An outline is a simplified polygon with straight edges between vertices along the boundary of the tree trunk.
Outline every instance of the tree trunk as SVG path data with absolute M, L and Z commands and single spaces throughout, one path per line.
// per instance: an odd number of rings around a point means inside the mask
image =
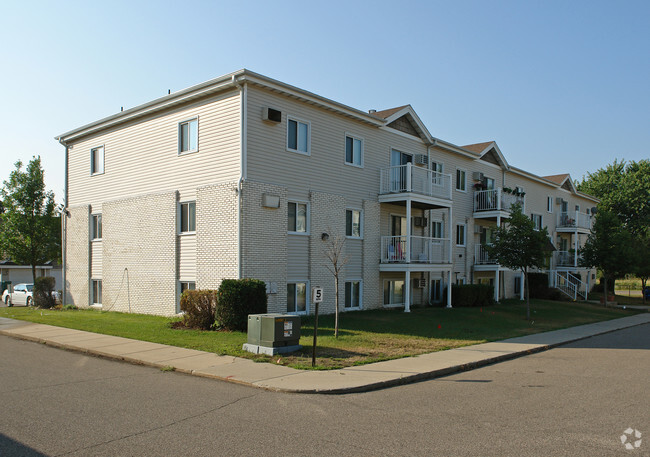
M 33 282 L 31 283 L 35 285 L 36 279 L 36 267 L 35 265 L 31 265 L 32 275 Z
M 530 320 L 530 307 L 529 286 L 528 273 L 527 268 L 524 272 L 525 292 L 526 296 L 527 312 L 527 320 Z
M 338 338 L 339 326 L 339 282 L 338 275 L 335 275 L 335 338 Z
M 608 286 L 607 288 L 608 283 L 608 279 L 606 275 L 603 275 L 604 283 L 604 306 L 607 307 L 608 291 Z
M 641 278 L 642 283 L 642 287 L 641 292 L 642 290 L 642 302 L 644 306 L 646 303 L 646 298 L 645 292 L 647 280 L 647 278 Z

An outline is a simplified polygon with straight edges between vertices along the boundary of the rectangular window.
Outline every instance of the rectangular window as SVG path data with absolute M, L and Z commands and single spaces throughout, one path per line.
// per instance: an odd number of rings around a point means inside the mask
M 551 196 L 547 196 L 547 212 L 552 213 L 553 211 L 553 199 Z
M 465 170 L 457 169 L 456 172 L 456 190 L 462 191 L 465 192 L 466 190 L 466 172 Z
M 196 202 L 186 202 L 180 204 L 180 233 L 192 233 L 196 231 Z
M 404 305 L 404 286 L 405 282 L 402 280 L 388 280 L 384 282 L 384 305 L 389 306 L 393 305 L 394 306 Z
M 102 303 L 102 280 L 92 280 L 92 304 L 99 305 L 103 304 Z
M 444 236 L 443 222 L 441 221 L 432 221 L 432 237 L 435 238 L 443 238 Z
M 514 281 L 514 294 L 519 295 L 520 295 L 521 291 L 521 276 L 515 276 Z
M 361 139 L 346 135 L 346 151 L 345 162 L 348 164 L 357 166 L 362 168 L 363 162 L 363 140 Z
M 307 313 L 307 283 L 305 282 L 287 283 L 287 312 L 294 313 Z
M 361 308 L 361 281 L 346 281 L 345 286 L 345 298 L 344 307 L 350 309 Z
M 351 237 L 358 238 L 362 238 L 361 219 L 361 211 L 357 210 L 348 209 L 346 212 L 346 236 Z
M 309 134 L 309 124 L 288 118 L 287 147 L 288 150 L 305 154 L 309 154 L 309 145 L 310 141 Z
M 579 212 L 580 210 L 580 205 L 575 205 L 575 211 Z
M 104 173 L 104 146 L 91 149 L 91 175 L 102 174 Z
M 198 119 L 193 119 L 179 123 L 179 137 L 178 141 L 179 147 L 179 154 L 182 153 L 196 152 L 198 149 Z
M 102 238 L 102 214 L 93 214 L 91 217 L 91 240 L 98 240 Z
M 534 223 L 535 227 L 534 226 L 535 230 L 541 230 L 543 224 L 542 219 L 542 215 L 536 214 L 531 214 L 531 219 Z
M 195 282 L 191 281 L 180 281 L 180 288 L 179 288 L 181 296 L 183 292 L 187 290 L 195 290 L 196 288 Z
M 433 161 L 435 162 L 431 162 L 431 170 L 438 173 L 443 173 L 443 169 L 444 169 L 443 163 Z
M 465 246 L 466 242 L 466 228 L 465 224 L 457 224 L 456 227 L 456 245 L 459 246 Z
M 308 204 L 304 203 L 288 202 L 288 231 L 294 233 L 300 233 L 307 234 L 307 220 L 308 216 L 307 205 Z

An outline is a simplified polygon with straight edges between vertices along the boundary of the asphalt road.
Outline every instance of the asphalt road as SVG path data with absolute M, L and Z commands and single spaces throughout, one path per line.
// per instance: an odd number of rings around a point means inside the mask
M 650 456 L 650 324 L 592 338 L 542 353 L 435 380 L 366 393 L 333 396 L 272 393 L 243 386 L 90 357 L 0 335 L 0 456 L 286 456 L 290 455 L 423 456 Z M 627 451 L 619 438 L 630 427 L 643 433 L 640 447 Z

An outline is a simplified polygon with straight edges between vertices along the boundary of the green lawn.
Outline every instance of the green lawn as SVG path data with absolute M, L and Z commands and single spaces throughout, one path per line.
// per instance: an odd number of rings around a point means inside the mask
M 409 356 L 573 326 L 631 315 L 634 311 L 606 308 L 590 304 L 535 300 L 531 302 L 532 318 L 530 322 L 525 320 L 525 304 L 514 300 L 483 308 L 427 308 L 413 309 L 411 313 L 405 313 L 400 310 L 378 310 L 341 313 L 339 339 L 333 337 L 333 316 L 320 316 L 319 321 L 317 364 L 320 369 L 335 368 Z M 311 368 L 311 349 L 313 334 L 313 320 L 312 316 L 302 317 L 302 352 L 287 356 L 259 356 L 242 351 L 242 344 L 246 342 L 246 334 L 239 332 L 212 332 L 177 329 L 172 329 L 170 325 L 175 319 L 154 316 L 89 310 L 42 310 L 20 307 L 0 308 L 0 316 L 130 338 L 217 353 L 249 358 L 259 361 L 279 363 L 297 368 Z

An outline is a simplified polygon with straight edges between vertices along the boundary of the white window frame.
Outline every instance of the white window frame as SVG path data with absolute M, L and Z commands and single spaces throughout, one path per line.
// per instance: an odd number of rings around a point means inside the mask
M 353 239 L 363 239 L 363 231 L 364 227 L 363 220 L 363 210 L 355 208 L 346 208 L 346 216 L 345 214 L 346 220 L 345 222 L 346 226 L 346 238 Z M 354 212 L 358 212 L 359 214 L 359 236 L 351 235 L 353 234 L 348 235 L 347 230 L 347 216 L 348 212 L 352 212 L 352 216 Z
M 442 174 L 444 173 L 444 164 L 445 163 L 434 160 L 431 160 L 430 167 L 431 170 Z M 437 170 L 435 166 L 434 165 L 438 166 L 439 165 L 440 166 L 440 170 Z
M 547 196 L 547 212 L 549 213 L 553 213 L 553 197 L 551 196 Z
M 189 200 L 187 201 L 182 201 L 178 203 L 178 234 L 182 236 L 191 235 L 196 233 L 196 200 Z M 184 231 L 182 229 L 182 220 L 183 206 L 187 205 L 189 207 L 190 204 L 194 204 L 194 230 L 190 230 Z M 188 229 L 189 227 L 189 219 L 188 221 Z M 189 216 L 189 209 L 188 210 L 188 218 Z
M 194 153 L 199 151 L 199 119 L 198 115 L 193 117 L 189 118 L 178 122 L 177 130 L 178 142 L 178 156 Z M 182 135 L 181 133 L 183 125 L 192 123 L 196 121 L 196 146 L 194 149 L 182 150 Z M 189 128 L 188 136 L 189 144 L 191 144 L 191 128 Z
M 91 215 L 90 221 L 91 225 L 91 241 L 101 241 L 103 236 L 102 215 L 101 213 L 95 213 Z M 98 231 L 100 236 L 96 236 Z M 96 229 L 99 228 L 99 230 Z
M 382 297 L 383 307 L 387 308 L 400 307 L 405 306 L 405 302 L 399 303 L 385 303 L 386 288 L 388 284 L 389 290 L 389 298 L 390 296 L 390 283 L 403 282 L 405 287 L 409 286 L 406 283 L 405 279 L 384 279 L 383 284 L 382 293 Z M 404 300 L 406 294 L 404 290 L 402 299 Z
M 287 151 L 309 156 L 311 155 L 311 122 L 291 116 L 287 116 L 286 139 L 285 145 Z M 307 151 L 302 151 L 298 149 L 293 149 L 289 147 L 289 126 L 291 121 L 295 122 L 298 124 L 305 124 L 307 127 Z M 300 144 L 299 129 L 297 124 L 296 133 L 296 146 Z
M 467 169 L 458 168 L 456 169 L 455 190 L 457 191 L 466 193 L 467 191 Z M 462 172 L 464 178 L 462 182 L 463 182 L 463 189 L 460 189 L 458 186 L 460 182 L 459 179 L 459 175 L 458 177 L 459 172 Z
M 305 311 L 297 311 L 297 294 L 294 298 L 296 299 L 296 311 L 288 311 L 288 294 L 286 304 L 287 314 L 298 315 L 308 315 L 310 311 L 311 303 L 310 304 L 311 297 L 311 293 L 310 284 L 309 280 L 298 279 L 300 280 L 287 280 L 287 289 L 290 284 L 305 284 Z M 296 295 L 297 293 L 297 287 L 296 289 Z
M 103 284 L 101 278 L 91 278 L 91 305 L 98 306 L 102 306 L 103 298 Z M 95 301 L 95 297 L 97 289 L 99 289 L 99 301 Z M 99 285 L 99 287 L 96 286 Z
M 347 278 L 344 283 L 343 310 L 347 311 L 354 310 L 359 310 L 363 309 L 363 283 L 362 279 L 358 278 Z M 359 283 L 358 301 L 359 305 L 355 307 L 356 306 L 346 306 L 346 291 L 348 283 L 352 284 L 353 283 Z M 352 294 L 353 288 L 351 288 L 351 298 Z
M 310 205 L 308 201 L 292 200 L 287 201 L 287 230 L 288 234 L 295 235 L 299 235 L 306 236 L 310 235 Z M 304 232 L 298 231 L 293 231 L 288 229 L 289 205 L 291 204 L 302 205 L 306 205 L 306 221 L 305 223 L 306 229 Z
M 105 145 L 100 145 L 90 149 L 90 175 L 92 176 L 101 175 L 105 173 Z M 101 149 L 100 160 L 99 165 L 95 161 L 95 151 L 99 151 Z M 100 167 L 96 167 L 97 164 Z M 97 171 L 94 170 L 97 168 Z
M 576 205 L 575 206 L 575 210 L 576 212 L 580 212 L 580 205 L 578 204 Z
M 441 233 L 440 239 L 444 239 L 445 237 L 444 232 L 445 234 L 445 225 L 443 220 L 433 220 L 429 223 L 431 223 L 431 227 L 432 237 L 434 238 L 438 238 L 438 237 L 434 236 L 434 225 L 440 225 L 440 235 Z
M 181 312 L 180 306 L 180 302 L 181 296 L 183 292 L 183 284 L 193 284 L 194 286 L 193 288 L 189 287 L 189 290 L 196 290 L 196 280 L 181 279 L 177 281 L 177 289 L 178 293 L 177 302 L 177 308 L 176 312 L 179 313 Z
M 344 154 L 344 163 L 349 166 L 360 168 L 364 168 L 364 152 L 365 140 L 361 137 L 347 132 L 345 133 Z M 354 163 L 354 149 L 352 152 L 352 162 L 347 162 L 347 144 L 348 138 L 351 138 L 353 142 L 353 145 L 355 140 L 360 141 L 359 164 Z
M 467 242 L 467 225 L 464 223 L 457 223 L 456 226 L 455 240 L 457 248 L 458 247 L 462 247 L 466 246 Z M 463 240 L 462 245 L 458 243 L 459 232 L 459 228 L 462 227 L 463 229 Z
M 541 230 L 543 226 L 543 215 L 535 213 L 531 213 L 531 220 L 534 222 L 535 226 L 535 230 Z

